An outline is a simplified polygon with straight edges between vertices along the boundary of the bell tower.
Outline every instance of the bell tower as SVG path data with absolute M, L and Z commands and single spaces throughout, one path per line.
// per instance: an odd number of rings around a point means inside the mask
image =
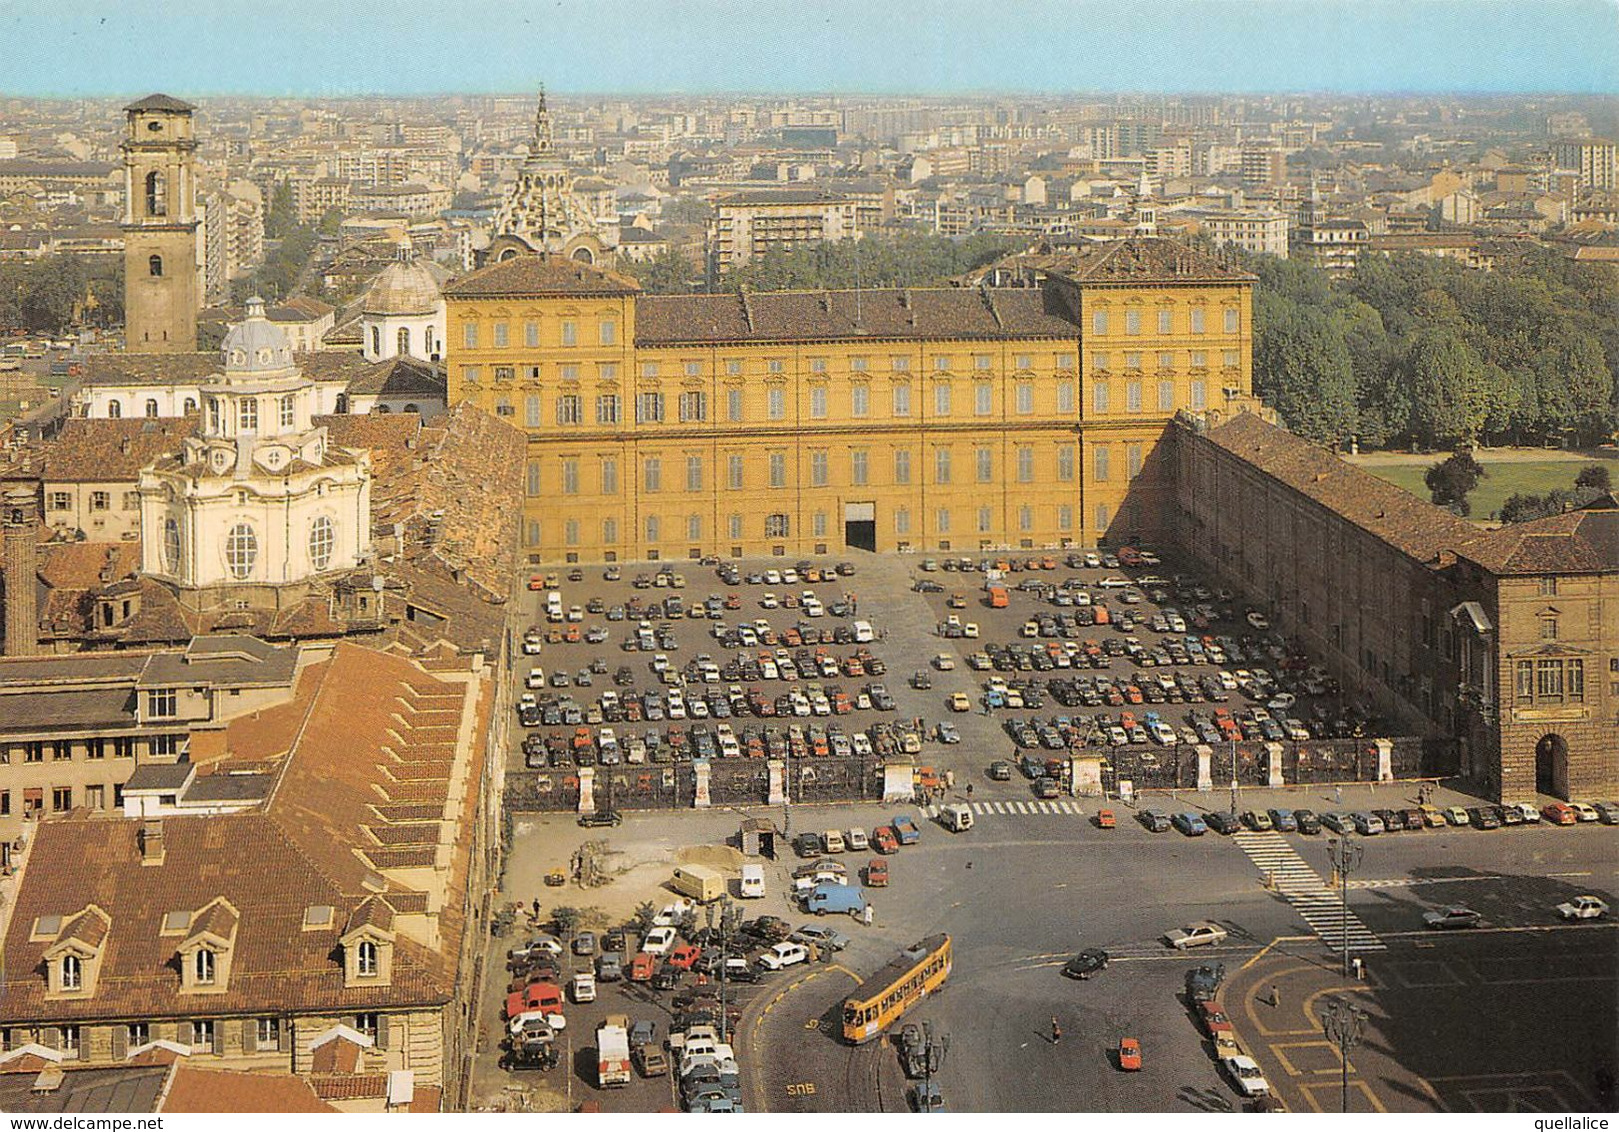
M 120 147 L 124 157 L 126 194 L 123 220 L 126 318 L 125 351 L 131 353 L 195 352 L 196 348 L 196 317 L 200 303 L 193 105 L 156 93 L 127 106 L 127 137 Z

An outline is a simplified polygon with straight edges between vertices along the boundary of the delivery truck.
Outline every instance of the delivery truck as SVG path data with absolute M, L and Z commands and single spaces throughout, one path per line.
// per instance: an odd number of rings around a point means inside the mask
M 723 874 L 705 866 L 692 864 L 675 867 L 670 886 L 677 892 L 699 903 L 708 904 L 726 895 L 727 883 Z
M 598 1086 L 602 1088 L 624 1087 L 631 1081 L 631 1068 L 628 1035 L 628 1019 L 625 1014 L 608 1015 L 596 1032 Z

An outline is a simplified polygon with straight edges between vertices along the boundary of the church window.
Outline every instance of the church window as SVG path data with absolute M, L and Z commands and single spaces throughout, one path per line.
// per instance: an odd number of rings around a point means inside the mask
M 195 398 L 187 397 L 183 403 L 183 415 L 189 415 L 197 411 L 197 402 Z
M 108 402 L 108 418 L 115 419 L 121 418 L 122 414 L 122 408 L 121 404 L 118 400 L 114 399 Z
M 257 430 L 258 425 L 258 403 L 256 398 L 244 398 L 238 404 L 238 428 L 245 431 Z
M 148 173 L 145 179 L 146 211 L 149 216 L 166 216 L 167 209 L 166 179 L 161 171 L 154 170 Z
M 380 328 L 373 326 L 371 329 L 371 350 L 374 355 L 380 356 L 381 352 L 381 339 Z
M 232 576 L 239 580 L 244 580 L 252 575 L 258 552 L 258 541 L 255 529 L 249 523 L 238 523 L 230 530 L 225 543 L 226 562 Z
M 149 257 L 148 265 L 149 269 L 149 276 L 154 277 L 163 277 L 163 261 L 161 256 L 155 254 Z
M 330 565 L 335 545 L 335 527 L 332 520 L 326 516 L 318 516 L 312 521 L 309 537 L 309 552 L 311 564 L 316 571 L 323 571 Z
M 181 563 L 181 541 L 178 521 L 173 517 L 165 519 L 163 530 L 163 545 L 165 569 L 171 574 L 178 574 Z
M 145 416 L 148 418 L 155 418 L 159 416 L 159 406 L 157 400 L 149 398 L 145 403 Z
M 285 428 L 292 428 L 295 424 L 295 399 L 291 394 L 280 397 L 279 412 L 280 427 Z
M 397 334 L 397 353 L 402 356 L 408 356 L 410 353 L 410 339 L 411 333 L 409 328 L 401 327 Z

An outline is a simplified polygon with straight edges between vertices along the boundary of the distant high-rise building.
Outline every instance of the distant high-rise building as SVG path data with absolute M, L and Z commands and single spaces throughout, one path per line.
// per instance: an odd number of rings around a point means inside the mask
M 133 353 L 195 352 L 197 316 L 201 298 L 201 274 L 198 251 L 198 206 L 195 167 L 194 106 L 164 94 L 153 94 L 124 108 L 128 119 L 127 137 L 121 145 L 125 169 L 124 246 L 126 330 L 125 349 Z
M 1243 184 L 1251 187 L 1283 185 L 1286 181 L 1286 157 L 1276 142 L 1266 139 L 1244 142 L 1240 148 L 1240 171 Z
M 1580 138 L 1560 138 L 1552 143 L 1552 160 L 1556 169 L 1577 172 L 1581 187 L 1605 190 L 1619 188 L 1619 169 L 1616 165 L 1616 145 L 1614 141 L 1601 138 L 1584 137 Z
M 842 195 L 817 191 L 778 192 L 762 191 L 736 194 L 722 198 L 716 204 L 716 214 L 709 226 L 710 251 L 718 271 L 724 274 L 771 250 L 788 250 L 806 244 L 838 241 L 857 237 L 856 204 Z

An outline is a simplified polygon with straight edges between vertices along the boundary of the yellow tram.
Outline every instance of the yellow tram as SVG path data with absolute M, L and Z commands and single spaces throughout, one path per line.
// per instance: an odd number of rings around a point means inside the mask
M 941 986 L 949 974 L 952 961 L 951 942 L 948 934 L 930 935 L 909 948 L 858 987 L 845 1001 L 843 1015 L 843 1035 L 848 1042 L 858 1044 L 877 1036 L 923 998 Z

